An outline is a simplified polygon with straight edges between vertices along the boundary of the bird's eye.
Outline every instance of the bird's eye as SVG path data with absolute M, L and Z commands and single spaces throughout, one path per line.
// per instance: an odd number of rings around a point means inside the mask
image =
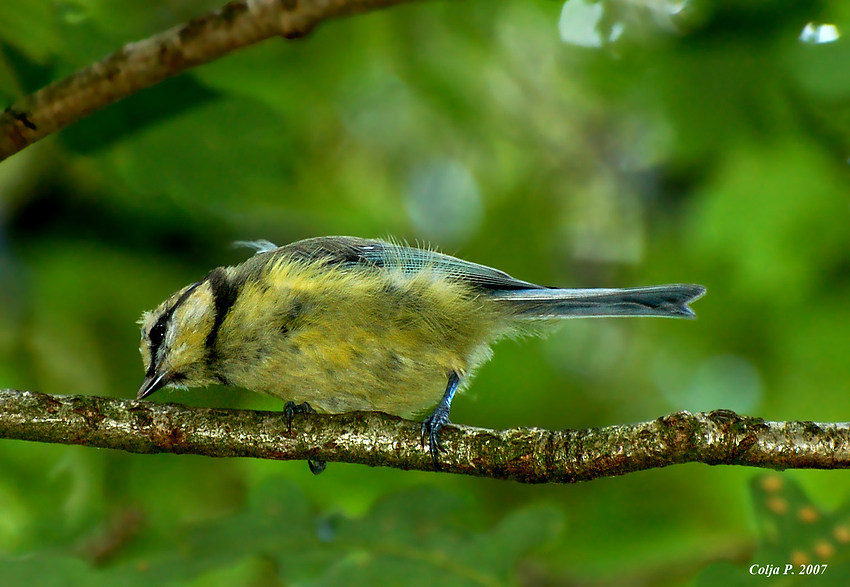
M 166 328 L 164 321 L 158 321 L 151 329 L 148 335 L 151 345 L 151 346 L 156 347 L 160 346 L 164 340 Z

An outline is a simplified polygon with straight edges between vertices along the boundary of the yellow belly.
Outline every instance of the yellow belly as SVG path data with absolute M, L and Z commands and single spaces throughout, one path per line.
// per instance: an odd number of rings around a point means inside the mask
M 358 410 L 375 410 L 406 416 L 427 410 L 440 400 L 452 371 L 468 376 L 489 357 L 489 343 L 508 331 L 509 323 L 486 298 L 476 297 L 469 287 L 424 270 L 412 276 L 397 272 L 282 264 L 271 267 L 268 279 L 244 286 L 255 290 L 243 294 L 222 325 L 218 343 L 229 346 L 222 372 L 231 383 L 298 403 L 306 401 L 319 411 L 335 413 Z

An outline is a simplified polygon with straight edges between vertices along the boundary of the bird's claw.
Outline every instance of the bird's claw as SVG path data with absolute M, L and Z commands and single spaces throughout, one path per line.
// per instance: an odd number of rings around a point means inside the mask
M 292 401 L 287 401 L 284 407 L 284 414 L 287 422 L 288 432 L 291 436 L 292 428 L 292 423 L 293 417 L 297 414 L 309 415 L 317 413 L 308 402 L 304 402 L 300 404 L 296 404 Z M 327 461 L 308 459 L 307 462 L 311 472 L 315 475 L 319 475 L 326 469 Z
M 438 455 L 441 452 L 446 452 L 440 440 L 440 434 L 442 429 L 449 421 L 448 409 L 439 409 L 443 406 L 439 406 L 436 410 L 422 422 L 420 439 L 422 448 L 425 448 L 425 438 L 428 437 L 428 447 L 435 467 L 439 468 Z
M 292 430 L 292 423 L 293 417 L 297 414 L 308 415 L 317 413 L 308 402 L 304 402 L 300 404 L 296 404 L 292 401 L 287 401 L 284 406 L 284 410 L 283 411 L 287 421 L 288 433 L 291 434 Z
M 322 460 L 316 460 L 308 459 L 307 462 L 311 472 L 315 475 L 321 474 L 325 469 L 327 465 L 327 462 Z

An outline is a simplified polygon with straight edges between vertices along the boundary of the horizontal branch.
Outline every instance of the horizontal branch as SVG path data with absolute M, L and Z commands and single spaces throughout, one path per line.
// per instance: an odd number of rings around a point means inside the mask
M 295 416 L 290 430 L 282 412 L 216 409 L 88 396 L 59 396 L 27 391 L 0 390 L 0 438 L 4 438 L 118 449 L 136 453 L 187 453 L 218 457 L 249 457 L 282 460 L 319 460 L 421 470 L 436 470 L 429 453 L 420 443 L 420 423 L 380 413 L 356 412 L 350 414 Z M 569 483 L 689 462 L 753 466 L 775 469 L 798 468 L 837 469 L 850 467 L 850 423 L 770 422 L 720 410 L 708 413 L 678 412 L 649 422 L 584 430 L 551 431 L 534 428 L 519 428 L 500 431 L 454 425 L 444 428 L 442 439 L 447 452 L 441 454 L 440 471 L 533 483 Z
M 236 0 L 228 3 L 222 8 L 139 42 L 131 43 L 109 56 L 16 102 L 0 114 L 0 162 L 33 143 L 110 104 L 195 66 L 204 64 L 235 50 L 277 36 L 291 39 L 305 36 L 322 21 L 413 1 L 409 0 Z

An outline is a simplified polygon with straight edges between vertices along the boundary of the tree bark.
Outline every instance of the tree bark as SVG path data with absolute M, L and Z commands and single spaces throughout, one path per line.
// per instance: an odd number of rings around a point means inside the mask
M 751 466 L 774 469 L 798 468 L 841 469 L 850 467 L 850 423 L 771 422 L 722 410 L 695 414 L 679 412 L 647 422 L 590 429 L 552 431 L 535 428 L 494 430 L 449 424 L 442 432 L 444 451 L 436 467 L 426 447 L 421 446 L 420 423 L 381 413 L 358 412 L 338 415 L 296 415 L 290 426 L 282 412 L 213 409 L 91 396 L 61 396 L 9 389 L 0 391 L 0 438 L 80 445 L 145 453 L 199 454 L 214 457 L 247 457 L 283 460 L 319 460 L 421 470 L 431 470 L 532 483 L 571 483 L 688 462 Z

